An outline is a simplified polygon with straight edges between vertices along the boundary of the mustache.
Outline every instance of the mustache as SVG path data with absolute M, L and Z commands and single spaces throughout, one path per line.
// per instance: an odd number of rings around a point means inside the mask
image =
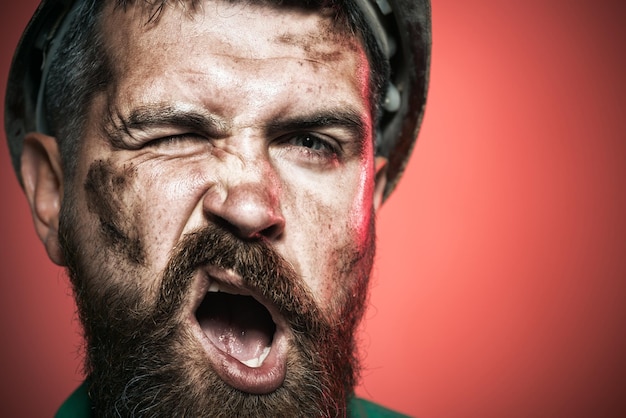
M 319 309 L 307 285 L 290 264 L 263 238 L 251 240 L 243 240 L 218 225 L 211 224 L 187 234 L 175 248 L 164 272 L 156 308 L 166 318 L 172 318 L 177 310 L 184 305 L 184 301 L 192 285 L 195 275 L 201 267 L 215 266 L 221 269 L 233 271 L 241 277 L 246 287 L 254 293 L 260 295 L 274 305 L 296 331 L 312 333 L 323 327 Z

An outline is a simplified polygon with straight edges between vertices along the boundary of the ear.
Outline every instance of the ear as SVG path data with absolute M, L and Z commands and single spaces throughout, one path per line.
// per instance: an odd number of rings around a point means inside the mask
M 376 156 L 374 161 L 375 171 L 375 181 L 373 199 L 373 203 L 375 212 L 377 212 L 379 208 L 382 204 L 385 189 L 387 182 L 386 170 L 388 161 L 387 158 L 380 156 Z
M 58 265 L 64 265 L 64 258 L 59 243 L 58 231 L 60 210 L 63 193 L 63 180 L 60 157 L 57 142 L 55 138 L 39 133 L 28 133 L 25 138 L 21 160 L 21 173 L 26 196 L 31 209 L 36 231 L 43 243 L 51 260 Z

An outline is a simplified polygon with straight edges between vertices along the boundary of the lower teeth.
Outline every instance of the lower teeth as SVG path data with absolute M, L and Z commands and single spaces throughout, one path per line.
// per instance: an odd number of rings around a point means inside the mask
M 247 360 L 241 362 L 247 366 L 253 368 L 257 368 L 261 366 L 268 355 L 270 351 L 270 347 L 265 347 L 261 354 L 256 358 L 251 359 Z

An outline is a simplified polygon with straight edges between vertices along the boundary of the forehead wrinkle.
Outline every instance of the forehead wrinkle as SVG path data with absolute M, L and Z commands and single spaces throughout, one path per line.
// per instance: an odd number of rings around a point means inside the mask
M 356 52 L 364 45 L 361 37 L 333 21 L 323 21 L 318 24 L 315 32 L 294 33 L 284 32 L 275 35 L 272 40 L 274 43 L 298 47 L 309 54 L 319 55 L 326 59 L 336 54 L 341 55 L 342 51 Z M 323 50 L 329 48 L 332 52 Z
M 254 62 L 258 63 L 265 62 L 274 63 L 278 61 L 288 61 L 305 62 L 310 63 L 316 66 L 325 66 L 330 68 L 334 68 L 334 63 L 324 58 L 321 53 L 319 59 L 293 55 L 273 56 L 251 57 L 226 53 L 211 53 L 210 55 L 214 57 L 225 58 L 229 59 L 236 63 L 249 62 Z M 330 53 L 327 55 L 331 56 L 339 58 L 340 52 Z M 198 70 L 196 74 L 204 76 L 205 74 Z M 189 74 L 193 74 L 196 72 L 190 69 Z

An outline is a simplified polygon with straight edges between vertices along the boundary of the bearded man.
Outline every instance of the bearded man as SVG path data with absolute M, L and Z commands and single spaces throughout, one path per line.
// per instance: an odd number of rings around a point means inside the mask
M 359 368 L 354 332 L 363 314 L 374 250 L 374 214 L 394 186 L 410 153 L 423 113 L 430 45 L 429 6 L 424 2 L 315 1 L 282 0 L 130 1 L 48 1 L 43 1 L 24 34 L 14 60 L 7 93 L 7 133 L 13 161 L 33 213 L 36 230 L 53 262 L 67 266 L 86 339 L 85 382 L 60 409 L 58 416 L 233 417 L 237 416 L 292 417 L 395 416 L 392 412 L 353 396 Z

